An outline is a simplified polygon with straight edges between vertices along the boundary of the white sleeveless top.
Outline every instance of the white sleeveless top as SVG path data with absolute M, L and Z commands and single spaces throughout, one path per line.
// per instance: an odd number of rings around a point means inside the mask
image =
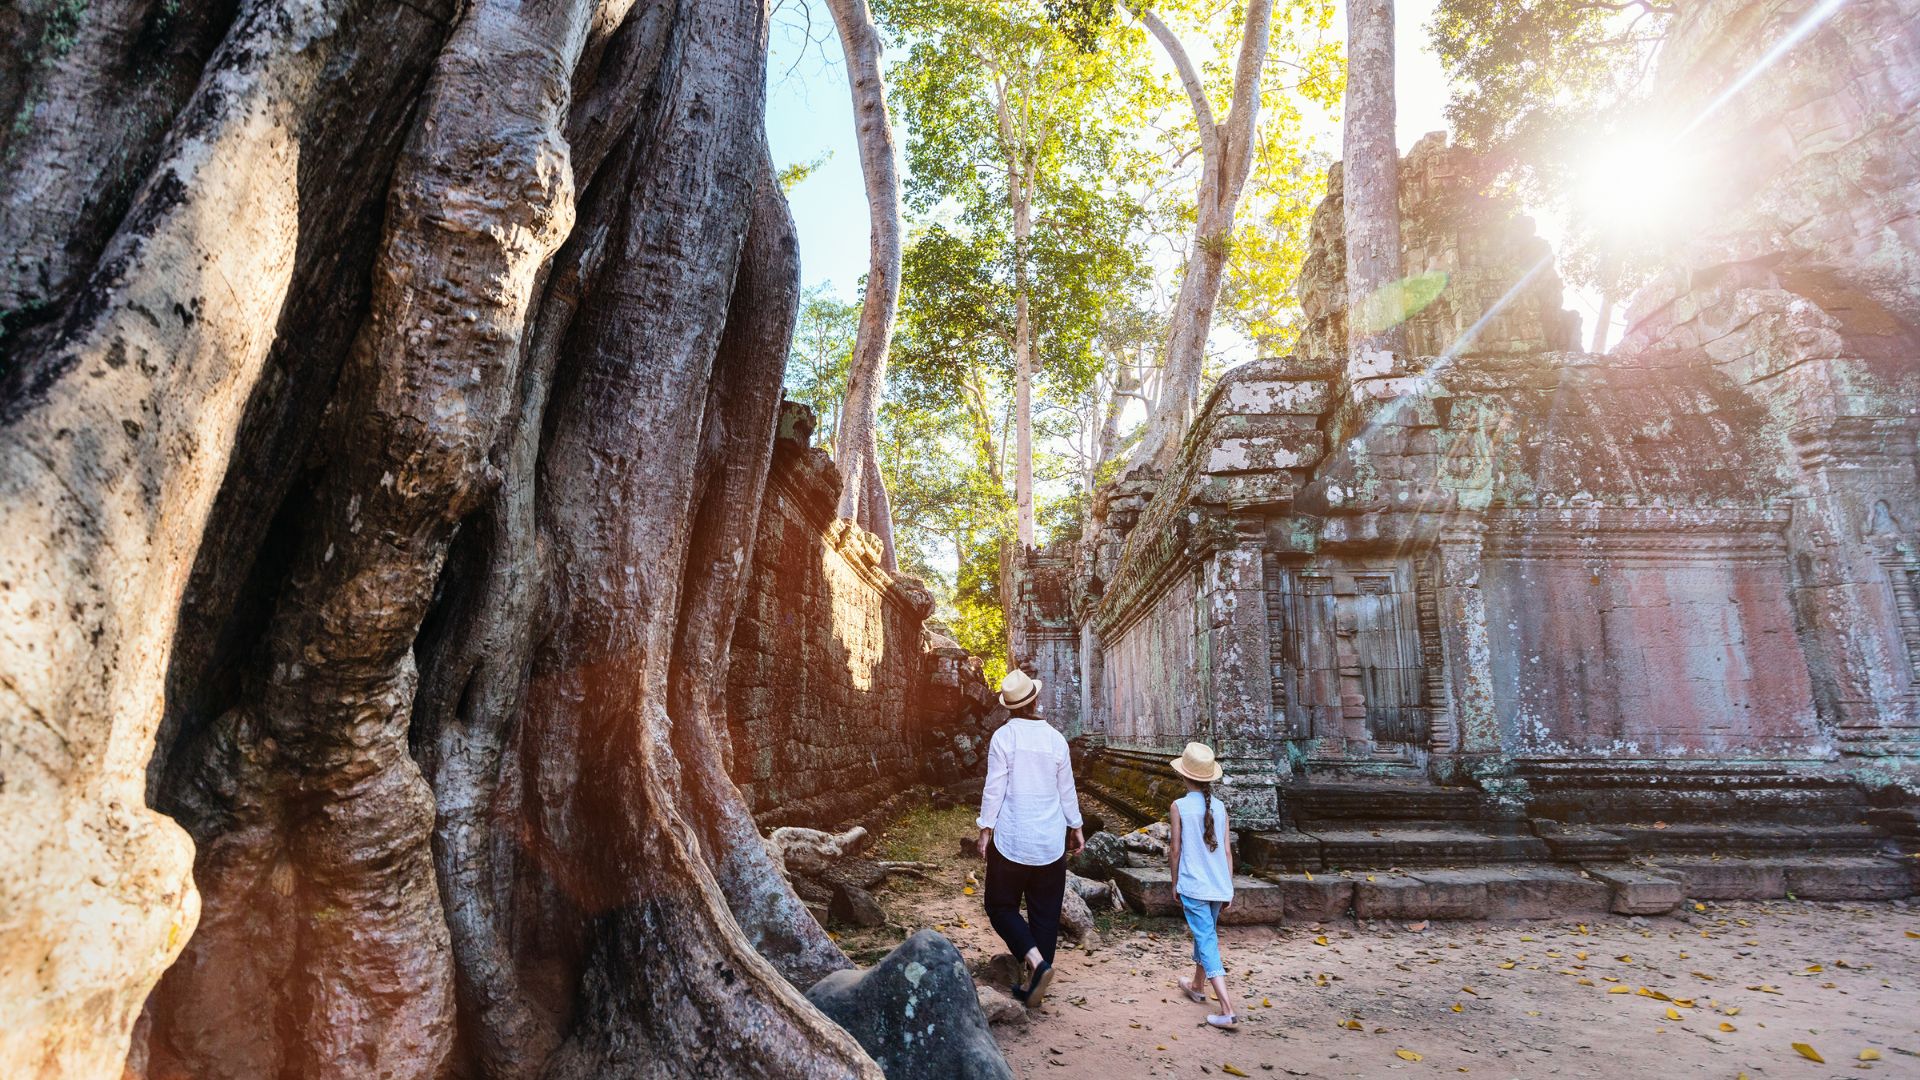
M 1233 898 L 1233 887 L 1229 865 L 1228 832 L 1225 806 L 1216 793 L 1212 798 L 1216 849 L 1210 850 L 1206 847 L 1204 825 L 1205 805 L 1200 792 L 1190 792 L 1173 804 L 1180 814 L 1182 839 L 1178 878 L 1178 894 L 1198 900 L 1226 902 Z

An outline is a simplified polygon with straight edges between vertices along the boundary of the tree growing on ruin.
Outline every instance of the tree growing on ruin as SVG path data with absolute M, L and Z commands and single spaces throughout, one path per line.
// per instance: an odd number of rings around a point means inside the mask
M 835 457 L 843 475 L 839 512 L 881 539 L 883 564 L 890 569 L 898 566 L 889 501 L 878 452 L 879 413 L 886 386 L 887 359 L 899 295 L 902 251 L 901 195 L 892 129 L 881 66 L 881 41 L 865 0 L 827 0 L 842 44 L 853 101 L 856 130 L 870 219 L 870 260 Z
M 0 1073 L 233 1077 L 436 1077 L 458 1069 L 503 1077 L 880 1076 L 853 1039 L 809 1005 L 798 988 L 847 963 L 774 868 L 724 764 L 726 650 L 764 485 L 798 288 L 794 236 L 764 139 L 765 10 L 758 0 L 429 4 L 183 0 L 165 5 L 35 5 L 5 17 L 25 42 L 5 68 L 7 206 L 0 246 L 8 253 L 4 385 L 0 389 L 0 740 L 8 949 L 44 956 L 31 991 L 9 981 Z M 153 981 L 183 952 L 151 998 L 132 1059 L 128 1039 Z
M 1255 297 L 1297 268 L 1314 191 L 1297 185 L 1306 151 L 1300 137 L 1300 100 L 1330 102 L 1340 91 L 1338 56 L 1317 39 L 1331 17 L 1332 6 L 1308 1 L 1276 5 L 1270 0 L 1253 0 L 1235 20 L 1219 20 L 1208 6 L 1187 3 L 1122 0 L 1120 6 L 1150 33 L 1174 70 L 1187 105 L 1188 128 L 1176 143 L 1180 159 L 1197 152 L 1199 172 L 1189 197 L 1182 197 L 1180 218 L 1190 223 L 1178 291 L 1171 304 L 1162 358 L 1162 386 L 1142 440 L 1141 460 L 1165 462 L 1175 453 L 1201 397 L 1209 340 L 1228 281 L 1240 279 L 1231 299 L 1241 321 L 1260 338 L 1273 339 L 1281 319 Z M 1259 228 L 1238 219 L 1251 183 L 1259 195 Z M 1232 57 L 1232 62 L 1196 63 L 1186 35 L 1200 35 L 1203 56 Z M 1164 166 L 1178 174 L 1178 159 Z M 1276 108 L 1262 118 L 1270 98 Z
M 1394 21 L 1392 0 L 1349 0 L 1347 7 L 1347 87 L 1342 160 L 1347 310 L 1347 377 L 1386 374 L 1408 350 L 1394 299 L 1394 286 L 1402 277 L 1399 196 L 1399 158 L 1396 141 L 1394 85 Z

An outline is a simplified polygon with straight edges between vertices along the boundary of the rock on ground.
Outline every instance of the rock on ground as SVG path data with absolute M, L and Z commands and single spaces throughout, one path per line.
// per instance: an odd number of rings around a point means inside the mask
M 806 993 L 812 1003 L 852 1034 L 892 1080 L 1013 1080 L 1014 1075 L 993 1038 L 973 981 L 958 950 L 944 935 L 924 929 L 910 937 L 869 970 L 831 973 Z
M 1095 937 L 1097 933 L 1092 914 L 1085 900 L 1070 887 L 1063 894 L 1061 921 L 1062 931 L 1072 940 L 1084 943 Z
M 1096 832 L 1087 836 L 1083 850 L 1069 860 L 1069 868 L 1073 873 L 1095 881 L 1111 880 L 1114 869 L 1125 864 L 1126 846 L 1118 835 L 1106 832 Z

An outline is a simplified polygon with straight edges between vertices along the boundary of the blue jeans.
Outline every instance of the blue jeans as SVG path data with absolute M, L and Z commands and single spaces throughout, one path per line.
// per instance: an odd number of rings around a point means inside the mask
M 1195 963 L 1201 967 L 1209 979 L 1224 976 L 1224 970 L 1217 939 L 1217 925 L 1220 912 L 1224 906 L 1224 902 L 1199 900 L 1181 894 L 1180 898 L 1186 921 L 1194 940 L 1193 955 Z

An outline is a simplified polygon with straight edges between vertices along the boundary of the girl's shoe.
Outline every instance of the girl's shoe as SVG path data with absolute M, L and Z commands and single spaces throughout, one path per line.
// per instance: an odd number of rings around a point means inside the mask
M 1030 982 L 1021 997 L 1029 1009 L 1036 1009 L 1042 1006 L 1044 997 L 1053 977 L 1053 965 L 1044 960 L 1034 971 Z
M 1177 977 L 1176 981 L 1179 987 L 1189 1000 L 1195 1003 L 1204 1004 L 1208 1001 L 1207 997 L 1189 984 L 1181 977 Z
M 1207 1023 L 1214 1027 L 1226 1030 L 1231 1030 L 1237 1028 L 1237 1016 L 1232 1014 L 1210 1014 L 1207 1018 Z

